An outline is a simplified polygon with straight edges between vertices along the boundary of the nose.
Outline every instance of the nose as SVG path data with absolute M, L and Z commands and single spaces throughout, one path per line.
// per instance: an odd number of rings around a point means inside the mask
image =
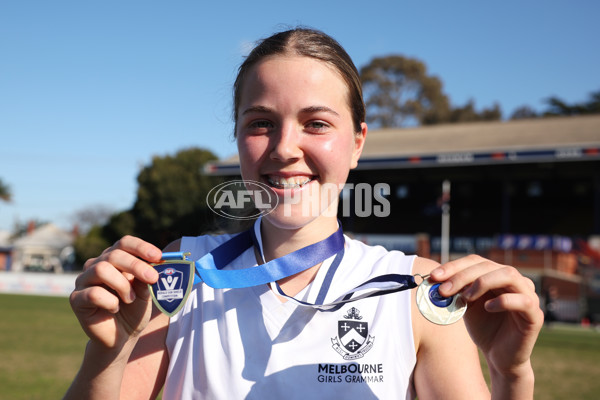
M 284 162 L 289 162 L 300 158 L 303 153 L 300 144 L 300 133 L 293 124 L 283 124 L 278 132 L 273 137 L 272 146 L 270 154 L 270 159 Z

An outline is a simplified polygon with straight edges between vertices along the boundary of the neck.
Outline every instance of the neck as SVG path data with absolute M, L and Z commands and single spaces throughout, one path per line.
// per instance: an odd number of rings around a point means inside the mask
M 307 246 L 318 242 L 325 239 L 338 230 L 338 223 L 336 217 L 332 218 L 318 218 L 301 227 L 287 229 L 276 226 L 264 217 L 261 222 L 261 231 L 263 251 L 266 261 L 281 257 Z
M 261 233 L 265 262 L 280 257 L 317 242 L 325 239 L 336 231 L 338 227 L 336 218 L 324 218 L 313 220 L 308 224 L 300 228 L 294 229 L 283 229 L 274 225 L 266 219 L 264 217 L 261 222 Z M 321 264 L 321 262 L 301 272 L 278 281 L 279 285 L 286 294 L 291 296 L 295 296 L 313 280 L 317 273 Z M 282 302 L 286 301 L 284 297 L 279 297 Z

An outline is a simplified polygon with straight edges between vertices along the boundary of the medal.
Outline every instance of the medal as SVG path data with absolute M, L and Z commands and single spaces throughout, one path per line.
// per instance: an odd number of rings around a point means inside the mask
M 190 253 L 163 253 L 162 260 L 160 263 L 151 264 L 157 271 L 159 276 L 157 282 L 149 286 L 153 301 L 157 308 L 166 315 L 170 317 L 174 315 L 182 308 L 190 293 L 193 285 L 195 268 L 194 262 L 187 259 Z
M 464 314 L 467 308 L 467 304 L 463 297 L 459 294 L 449 297 L 442 297 L 438 290 L 441 283 L 432 283 L 428 279 L 424 279 L 417 289 L 416 300 L 418 308 L 422 315 L 431 322 L 440 325 L 448 325 L 457 322 Z

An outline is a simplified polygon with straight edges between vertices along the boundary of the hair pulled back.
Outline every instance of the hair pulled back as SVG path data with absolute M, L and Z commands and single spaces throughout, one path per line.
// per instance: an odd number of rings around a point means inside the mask
M 276 55 L 295 55 L 313 58 L 327 63 L 337 71 L 345 82 L 348 89 L 348 104 L 350 108 L 355 132 L 361 132 L 361 123 L 365 121 L 365 107 L 362 94 L 362 87 L 358 71 L 350 57 L 340 44 L 333 38 L 318 30 L 303 28 L 297 28 L 277 33 L 259 42 L 239 67 L 238 74 L 233 87 L 234 93 L 234 120 L 237 129 L 238 108 L 241 100 L 241 91 L 248 72 L 255 64 L 268 57 Z

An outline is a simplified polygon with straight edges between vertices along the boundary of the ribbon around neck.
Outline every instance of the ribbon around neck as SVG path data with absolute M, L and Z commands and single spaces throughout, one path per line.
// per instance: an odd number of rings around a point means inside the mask
M 340 225 L 337 231 L 325 239 L 268 262 L 248 268 L 229 270 L 224 268 L 249 248 L 257 246 L 262 253 L 262 249 L 256 231 L 260 234 L 258 220 L 255 227 L 234 236 L 199 259 L 195 263 L 196 274 L 194 284 L 202 282 L 215 289 L 236 288 L 242 288 L 271 283 L 275 283 L 273 289 L 280 295 L 301 306 L 311 307 L 324 311 L 335 311 L 347 303 L 366 298 L 388 294 L 417 287 L 414 277 L 410 275 L 388 274 L 375 277 L 352 289 L 328 304 L 323 304 L 326 295 L 336 270 L 343 258 L 345 241 L 342 229 Z M 298 300 L 291 296 L 286 295 L 276 282 L 281 279 L 296 274 L 322 262 L 335 255 L 336 257 L 326 276 L 317 298 L 317 303 L 311 303 Z
M 253 246 L 253 230 L 244 231 L 211 251 L 195 262 L 197 275 L 194 283 L 202 281 L 209 286 L 216 289 L 231 288 L 241 288 L 260 285 L 276 281 L 303 271 L 342 251 L 344 247 L 344 236 L 341 228 L 325 239 L 263 264 L 243 269 L 230 270 L 222 269 L 249 248 Z

